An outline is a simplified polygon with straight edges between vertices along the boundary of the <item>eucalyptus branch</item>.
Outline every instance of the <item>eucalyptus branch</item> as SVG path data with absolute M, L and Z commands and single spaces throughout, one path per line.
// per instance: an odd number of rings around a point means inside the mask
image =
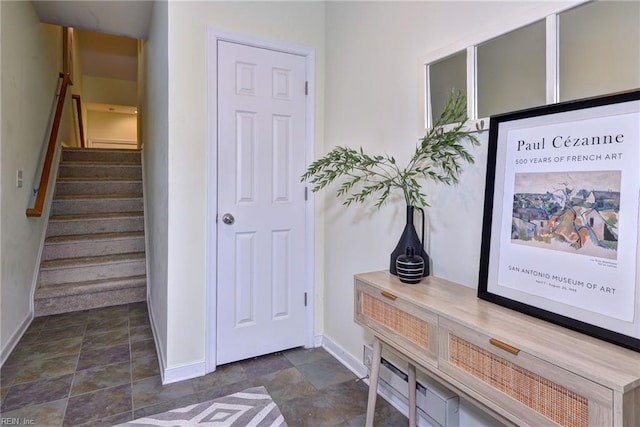
M 408 206 L 428 206 L 426 194 L 422 190 L 419 180 L 430 180 L 450 185 L 458 182 L 463 163 L 474 163 L 473 157 L 467 150 L 467 145 L 479 145 L 478 139 L 471 131 L 465 130 L 466 116 L 466 98 L 462 93 L 452 91 L 447 101 L 443 112 L 434 125 L 419 142 L 406 167 L 402 168 L 397 164 L 395 158 L 386 154 L 373 156 L 366 154 L 362 148 L 358 150 L 347 147 L 337 147 L 321 158 L 313 162 L 302 176 L 302 181 L 307 181 L 313 184 L 312 191 L 319 191 L 339 179 L 344 179 L 337 191 L 337 196 L 346 196 L 343 204 L 361 203 L 374 194 L 378 197 L 375 205 L 380 208 L 390 195 L 392 188 L 400 188 Z

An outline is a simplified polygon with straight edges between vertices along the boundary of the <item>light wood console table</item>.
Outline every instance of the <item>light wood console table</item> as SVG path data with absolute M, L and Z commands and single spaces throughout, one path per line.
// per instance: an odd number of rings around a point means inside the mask
M 381 349 L 387 347 L 409 362 L 410 423 L 415 426 L 415 367 L 508 424 L 538 426 L 548 425 L 601 427 L 605 426 L 640 427 L 640 353 L 626 349 L 477 298 L 476 290 L 434 277 L 426 277 L 419 285 L 405 285 L 387 271 L 359 274 L 355 276 L 355 322 L 374 333 L 374 358 L 372 366 L 367 417 L 367 426 L 372 425 L 377 388 Z

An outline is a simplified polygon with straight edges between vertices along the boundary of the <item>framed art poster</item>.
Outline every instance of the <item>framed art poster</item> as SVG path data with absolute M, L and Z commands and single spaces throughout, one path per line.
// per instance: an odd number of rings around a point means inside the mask
M 491 117 L 478 297 L 640 352 L 640 253 L 638 243 L 640 236 L 640 90 L 546 106 Z

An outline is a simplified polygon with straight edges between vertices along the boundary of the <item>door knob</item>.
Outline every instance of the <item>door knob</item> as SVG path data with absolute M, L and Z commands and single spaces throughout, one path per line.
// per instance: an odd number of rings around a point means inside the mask
M 228 225 L 232 225 L 235 221 L 235 219 L 233 215 L 229 213 L 225 213 L 222 217 L 223 224 L 224 223 Z

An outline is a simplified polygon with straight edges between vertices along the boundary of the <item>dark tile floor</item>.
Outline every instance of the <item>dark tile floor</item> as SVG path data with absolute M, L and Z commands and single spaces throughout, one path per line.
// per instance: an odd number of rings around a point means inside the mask
M 0 370 L 1 419 L 29 421 L 36 426 L 108 426 L 195 403 L 209 400 L 251 387 L 264 385 L 280 408 L 289 426 L 336 426 L 351 427 L 364 425 L 368 387 L 323 349 L 295 349 L 221 366 L 214 372 L 203 377 L 162 386 L 146 304 L 139 303 L 73 313 L 36 318 Z M 383 399 L 378 398 L 376 417 L 376 426 L 407 426 L 407 419 Z

